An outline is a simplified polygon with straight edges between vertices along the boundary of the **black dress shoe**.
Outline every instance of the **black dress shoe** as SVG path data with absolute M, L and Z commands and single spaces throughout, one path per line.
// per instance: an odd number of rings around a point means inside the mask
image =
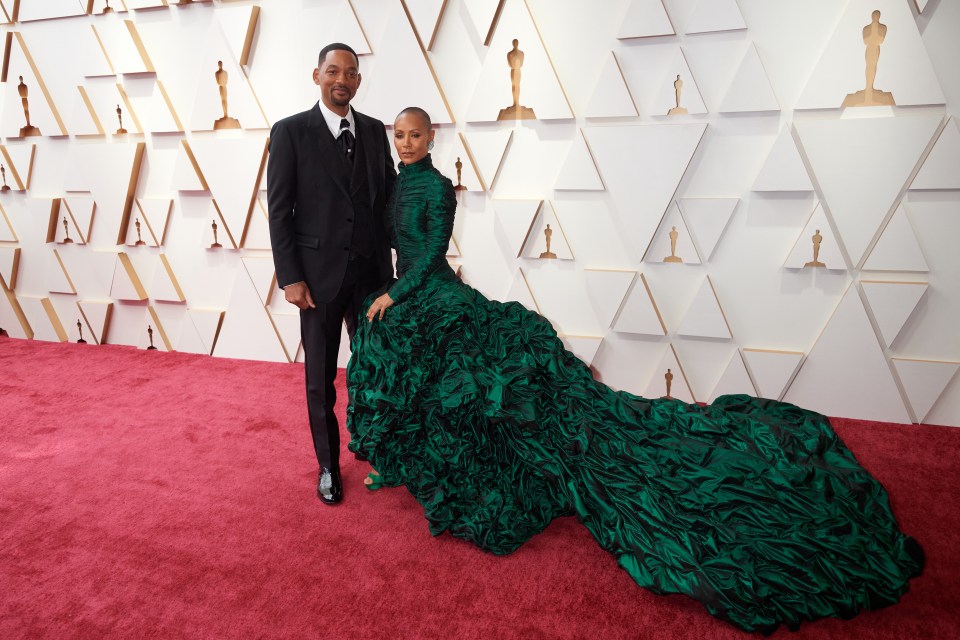
M 343 493 L 341 480 L 339 470 L 332 470 L 325 467 L 321 467 L 318 476 L 317 494 L 322 503 L 331 505 L 340 503 L 342 501 Z

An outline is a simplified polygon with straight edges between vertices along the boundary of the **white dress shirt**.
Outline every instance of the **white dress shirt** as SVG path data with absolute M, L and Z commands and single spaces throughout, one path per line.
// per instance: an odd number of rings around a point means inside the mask
M 348 108 L 348 112 L 346 116 L 340 116 L 329 109 L 324 105 L 322 101 L 318 101 L 318 106 L 331 133 L 335 139 L 339 138 L 340 132 L 340 126 L 341 120 L 345 118 L 349 123 L 349 129 L 356 139 L 356 127 L 352 108 Z

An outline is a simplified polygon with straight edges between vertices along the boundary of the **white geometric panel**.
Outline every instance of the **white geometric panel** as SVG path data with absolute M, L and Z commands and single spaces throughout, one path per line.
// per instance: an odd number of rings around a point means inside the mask
M 163 133 L 182 132 L 184 127 L 170 100 L 163 83 L 151 77 L 125 76 L 122 88 L 127 101 L 131 108 L 137 115 L 137 119 L 145 131 L 153 133 Z M 128 121 L 125 115 L 124 122 Z
M 644 262 L 651 262 L 673 264 L 701 264 L 700 258 L 695 247 L 689 231 L 677 205 L 673 203 L 668 210 L 655 235 L 644 257 Z
M 143 235 L 149 235 L 149 242 L 154 246 L 159 246 L 163 244 L 173 207 L 173 198 L 137 198 L 136 203 L 136 210 L 146 226 L 146 231 Z
M 902 383 L 909 402 L 918 422 L 924 422 L 924 420 L 960 367 L 960 362 L 950 362 L 893 358 L 892 360 Z
M 8 217 L 2 206 L 0 206 L 0 241 L 5 242 L 18 242 L 18 238 Z
M 602 337 L 576 336 L 561 335 L 560 338 L 564 345 L 564 347 L 587 365 L 591 365 L 603 339 Z
M 244 266 L 262 304 L 267 307 L 276 287 L 275 273 L 273 260 L 268 256 L 258 256 L 248 255 L 241 258 Z
M 906 282 L 861 280 L 861 284 L 884 340 L 887 346 L 892 345 L 897 336 L 914 310 L 929 286 L 927 282 Z
M 555 259 L 570 260 L 574 258 L 559 221 L 550 202 L 546 201 L 540 209 L 538 214 L 534 219 L 528 230 L 525 242 L 518 257 L 538 259 L 547 251 L 546 242 L 547 232 L 547 226 L 550 226 L 550 253 L 555 254 Z M 554 259 L 544 257 L 542 259 Z
M 629 7 L 620 27 L 617 38 L 622 39 L 637 38 L 670 35 L 674 35 L 675 31 L 661 0 L 631 0 Z
M 601 333 L 591 307 L 583 279 L 574 271 L 558 260 L 540 260 L 532 267 L 525 270 L 526 280 L 542 315 L 549 320 L 558 333 L 566 335 L 595 336 Z
M 919 172 L 909 188 L 913 189 L 960 189 L 960 129 L 956 118 L 951 118 L 942 131 L 937 141 L 925 160 Z
M 500 7 L 506 0 L 464 0 L 463 3 L 467 10 L 467 14 L 480 40 L 484 45 L 488 45 L 491 38 L 494 26 L 494 20 Z
M 74 0 L 20 0 L 18 18 L 20 22 L 85 15 L 85 7 Z
M 144 47 L 134 21 L 121 19 L 116 13 L 98 19 L 92 27 L 105 53 L 110 66 L 116 74 L 154 73 L 155 69 L 151 60 Z
M 850 286 L 784 397 L 786 401 L 827 415 L 890 422 L 906 423 L 910 420 L 900 394 L 857 291 L 856 287 Z
M 493 200 L 497 232 L 496 237 L 506 249 L 506 255 L 510 258 L 519 257 L 536 217 L 543 205 L 543 200 Z
M 271 250 L 271 245 L 267 213 L 267 209 L 262 197 L 258 197 L 250 218 L 247 233 L 242 247 L 248 249 Z
M 28 100 L 30 125 L 39 128 L 41 136 L 67 135 L 68 131 L 26 46 L 21 32 L 9 32 L 10 39 L 9 56 L 5 61 L 6 81 L 2 87 L 2 108 L 0 108 L 0 133 L 8 138 L 20 137 L 20 129 L 26 125 L 26 118 L 20 93 L 22 84 Z
M 129 133 L 142 133 L 138 118 L 125 99 L 124 95 L 121 91 L 122 85 L 117 84 L 114 77 L 88 80 L 83 89 L 88 101 L 88 106 L 91 110 L 91 118 L 96 124 L 98 129 L 111 136 L 120 131 L 121 127 Z M 116 111 L 119 106 L 121 112 L 119 118 Z
M 585 267 L 596 269 L 611 269 L 618 270 L 635 262 L 635 257 L 627 250 L 623 240 L 623 233 L 607 202 L 592 198 L 583 198 L 578 194 L 562 200 L 554 200 L 554 209 L 564 229 L 565 235 L 571 246 L 571 250 Z
M 409 12 L 411 20 L 414 26 L 420 41 L 426 50 L 431 50 L 447 4 L 447 0 L 405 0 L 404 5 Z
M 150 289 L 152 299 L 157 301 L 178 302 L 185 302 L 185 297 L 166 255 L 160 253 L 159 257 L 160 265 L 154 270 L 154 274 Z
M 54 293 L 59 293 L 76 295 L 77 292 L 75 287 L 57 250 L 54 248 L 47 270 L 47 291 Z
M 718 242 L 726 228 L 740 200 L 736 198 L 683 198 L 678 201 L 678 205 L 700 255 L 709 261 Z
M 840 108 L 846 96 L 865 89 L 865 58 L 864 29 L 872 23 L 872 11 L 880 10 L 880 23 L 887 26 L 886 36 L 881 45 L 874 88 L 891 93 L 897 105 L 943 104 L 945 100 L 916 23 L 906 2 L 902 0 L 852 0 L 846 5 L 846 9 L 798 101 L 796 109 Z
M 633 282 L 631 288 L 621 305 L 613 324 L 614 331 L 650 335 L 666 335 L 667 331 L 644 275 L 640 274 Z
M 8 289 L 15 289 L 18 274 L 21 248 L 0 245 L 0 279 L 7 284 Z
M 574 135 L 568 154 L 556 179 L 554 190 L 565 190 L 601 191 L 605 188 L 599 175 L 597 168 L 583 135 L 582 130 L 578 130 L 578 134 Z
M 787 268 L 800 269 L 808 266 L 812 268 L 825 268 L 831 270 L 846 270 L 846 265 L 838 244 L 833 237 L 833 233 L 821 204 L 819 203 L 802 231 L 798 236 L 793 248 L 783 266 Z M 822 263 L 826 267 L 810 264 L 814 262 Z M 819 235 L 819 244 L 816 242 Z M 817 250 L 816 257 L 813 253 Z
M 852 119 L 803 119 L 794 123 L 826 203 L 854 265 L 859 265 L 867 248 L 894 205 L 897 198 L 931 138 L 942 122 L 942 116 L 935 116 Z
M 596 316 L 604 329 L 611 327 L 614 319 L 623 302 L 628 290 L 638 275 L 636 271 L 602 270 L 584 269 L 583 274 L 586 281 L 588 295 L 591 300 Z
M 898 207 L 863 266 L 863 270 L 888 271 L 909 271 L 928 272 L 929 268 L 919 245 L 917 238 L 902 202 Z
M 89 241 L 96 210 L 96 204 L 91 196 L 80 193 L 75 193 L 62 199 L 63 207 L 61 211 L 69 220 L 72 228 L 71 235 L 76 243 L 83 244 Z M 58 241 L 60 239 L 58 228 Z
M 754 44 L 750 43 L 745 55 L 728 89 L 725 97 L 721 102 L 719 111 L 723 113 L 738 112 L 751 112 L 780 111 L 780 106 Z
M 778 350 L 743 348 L 742 354 L 753 375 L 759 397 L 780 400 L 787 384 L 795 374 L 804 354 L 800 352 Z
M 244 70 L 233 57 L 229 46 L 218 29 L 212 28 L 207 31 L 208 43 L 205 54 L 200 56 L 193 71 L 196 82 L 192 105 L 186 113 L 189 120 L 186 124 L 194 131 L 214 131 L 215 122 L 225 117 L 237 119 L 243 129 L 268 129 L 269 125 Z M 224 111 L 223 98 L 218 78 L 221 70 L 225 73 L 226 115 Z M 192 145 L 199 141 L 193 138 Z
M 133 197 L 139 176 L 145 149 L 145 143 L 114 142 L 110 144 L 87 144 L 71 145 L 68 150 L 73 159 L 72 168 L 68 168 L 69 179 L 76 181 L 77 188 L 67 190 L 89 191 L 97 206 L 97 226 L 103 235 L 100 240 L 116 238 L 118 244 L 123 242 L 127 229 L 124 224 L 132 225 Z
M 140 278 L 133 266 L 128 256 L 124 253 L 118 253 L 115 264 L 113 280 L 110 289 L 110 296 L 115 299 L 120 300 L 135 301 L 146 300 L 148 296 Z
M 689 386 L 685 372 L 679 361 L 672 344 L 669 346 L 655 369 L 646 389 L 642 394 L 643 397 L 651 399 L 667 396 L 667 377 L 670 376 L 670 390 L 669 397 L 689 403 L 697 402 Z
M 181 140 L 181 144 L 178 150 L 170 188 L 177 191 L 209 191 L 209 187 L 202 176 L 191 146 L 186 140 Z
M 635 117 L 639 115 L 635 102 L 627 85 L 615 53 L 611 52 L 600 74 L 594 91 L 585 111 L 585 117 L 590 118 L 619 117 Z M 661 0 L 654 0 L 658 5 Z
M 271 311 L 267 309 L 285 351 L 290 362 L 294 362 L 301 345 L 301 326 L 299 314 L 286 312 L 282 313 Z
M 482 182 L 482 190 L 486 191 L 492 189 L 513 135 L 513 129 L 502 129 L 494 131 L 473 131 L 460 133 L 473 160 Z
M 463 133 L 458 133 L 452 145 L 449 146 L 449 151 L 445 156 L 434 152 L 434 165 L 456 185 L 458 185 L 457 164 L 460 163 L 459 185 L 465 187 L 468 192 L 477 192 L 485 190 L 484 183 L 479 174 L 473 157 L 469 152 Z
M 452 123 L 453 119 L 425 53 L 421 48 L 413 28 L 400 1 L 387 4 L 387 24 L 383 36 L 378 45 L 369 79 L 364 76 L 363 111 L 386 122 L 392 122 L 398 112 L 410 105 L 410 96 L 416 96 L 416 104 L 430 114 L 434 123 Z M 398 91 L 394 79 L 404 77 L 409 91 Z
M 96 344 L 103 344 L 106 340 L 113 309 L 114 303 L 109 301 L 91 300 L 79 300 L 77 303 L 80 313 L 90 333 L 86 338 L 88 341 L 92 341 Z
M 204 179 L 209 188 L 223 219 L 226 234 L 235 248 L 241 246 L 254 204 L 261 174 L 264 170 L 267 156 L 266 133 L 260 135 L 249 134 L 241 138 L 194 137 L 190 146 Z
M 728 364 L 708 398 L 708 402 L 713 403 L 720 395 L 737 394 L 744 394 L 756 397 L 757 393 L 746 369 L 741 353 L 737 350 L 732 355 Z
M 518 269 L 507 293 L 502 300 L 503 302 L 512 301 L 518 302 L 532 312 L 540 313 L 539 307 L 533 295 L 526 278 L 523 269 Z
M 12 190 L 23 191 L 30 188 L 36 152 L 36 144 L 9 144 L 0 146 L 0 153 L 2 153 L 5 166 L 7 184 Z
M 622 222 L 625 233 L 624 242 L 635 253 L 645 252 L 702 138 L 707 124 L 697 124 L 588 127 L 584 131 L 597 166 Z
M 242 66 L 249 64 L 248 58 L 260 11 L 259 5 L 228 8 L 220 5 L 215 15 L 224 38 L 235 60 Z
M 54 342 L 64 342 L 68 340 L 68 335 L 60 318 L 48 297 L 26 296 L 20 295 L 18 299 L 24 315 L 29 325 L 34 331 L 33 339 Z
M 716 295 L 711 279 L 707 275 L 687 311 L 679 327 L 677 333 L 681 335 L 712 338 L 728 339 L 732 337 L 725 317 Z
M 190 308 L 187 314 L 195 331 L 197 338 L 200 342 L 203 348 L 202 353 L 212 354 L 218 338 L 225 314 L 222 310 Z M 183 329 L 182 335 L 186 333 L 186 329 Z
M 274 325 L 255 288 L 245 269 L 236 269 L 234 284 L 220 333 L 214 351 L 217 356 L 280 362 L 289 362 Z
M 686 109 L 687 114 L 704 114 L 708 111 L 697 86 L 696 82 L 681 48 L 677 46 L 672 59 L 666 66 L 667 74 L 662 77 L 650 115 L 667 116 L 669 111 L 677 106 L 678 78 L 681 84 L 679 88 L 680 97 L 679 106 Z
M 686 34 L 700 33 L 739 30 L 747 28 L 739 9 L 736 0 L 699 0 L 695 8 L 691 13 L 685 27 Z
M 487 50 L 473 96 L 468 107 L 466 120 L 470 122 L 497 122 L 499 113 L 513 104 L 511 70 L 507 55 L 514 49 L 513 40 L 518 41 L 517 47 L 523 54 L 520 81 L 519 104 L 532 110 L 537 119 L 544 120 L 573 118 L 573 113 L 525 1 L 521 0 L 505 0 Z M 519 121 L 509 120 L 508 124 L 518 124 Z M 396 92 L 391 84 L 391 91 Z
M 781 130 L 765 162 L 752 187 L 752 191 L 813 191 L 814 188 L 790 131 L 789 125 L 785 125 Z

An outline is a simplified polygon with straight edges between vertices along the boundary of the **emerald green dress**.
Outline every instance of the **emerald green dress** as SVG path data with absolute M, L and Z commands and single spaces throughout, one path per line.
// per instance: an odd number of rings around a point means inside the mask
M 389 210 L 399 278 L 388 291 L 395 302 L 380 321 L 360 320 L 348 369 L 350 450 L 366 456 L 386 486 L 405 485 L 423 507 L 433 535 L 446 531 L 499 555 L 512 552 L 556 517 L 574 513 L 638 584 L 657 593 L 683 593 L 701 602 L 710 613 L 747 630 L 767 631 L 826 616 L 850 617 L 860 610 L 893 604 L 908 588 L 908 580 L 920 573 L 924 562 L 921 547 L 898 529 L 884 488 L 863 469 L 821 415 L 784 403 L 738 395 L 721 397 L 708 407 L 667 399 L 648 399 L 613 390 L 594 380 L 588 367 L 565 349 L 549 322 L 516 302 L 493 302 L 457 278 L 445 259 L 457 205 L 451 182 L 434 168 L 429 156 L 400 170 Z

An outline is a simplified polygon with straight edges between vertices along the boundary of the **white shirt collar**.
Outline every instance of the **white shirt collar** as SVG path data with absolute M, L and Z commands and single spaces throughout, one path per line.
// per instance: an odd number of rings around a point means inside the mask
M 356 129 L 354 115 L 352 108 L 349 108 L 346 116 L 341 116 L 333 112 L 323 104 L 322 100 L 319 100 L 317 104 L 331 133 L 335 139 L 339 137 L 340 133 L 340 122 L 345 117 L 350 125 L 350 132 L 356 137 Z

